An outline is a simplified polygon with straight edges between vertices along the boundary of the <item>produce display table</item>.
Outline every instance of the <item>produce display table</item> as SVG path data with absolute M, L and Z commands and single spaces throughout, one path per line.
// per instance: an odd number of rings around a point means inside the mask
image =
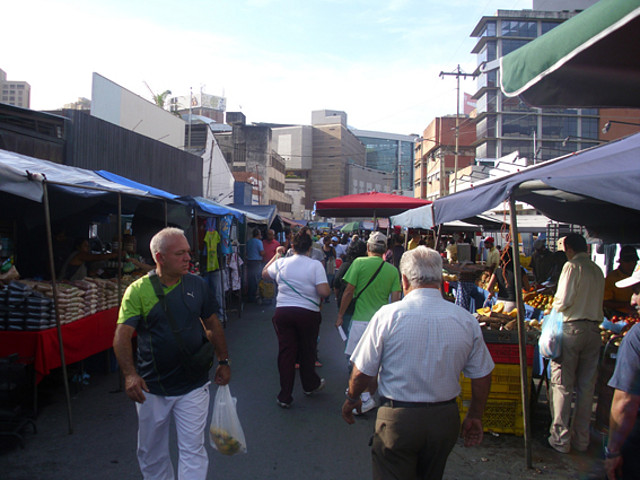
M 114 307 L 80 319 L 61 326 L 65 356 L 65 360 L 67 365 L 83 360 L 93 355 L 109 349 L 112 345 L 117 321 L 118 308 Z M 51 370 L 61 366 L 61 362 L 57 328 L 51 328 L 46 330 L 36 331 L 0 331 L 0 357 L 5 357 L 17 352 L 22 361 L 33 363 L 36 375 L 35 382 L 39 383 Z

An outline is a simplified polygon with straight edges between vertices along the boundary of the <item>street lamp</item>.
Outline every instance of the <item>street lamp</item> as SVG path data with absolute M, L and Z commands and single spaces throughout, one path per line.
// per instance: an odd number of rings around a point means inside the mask
M 612 123 L 621 124 L 625 125 L 640 126 L 640 123 L 627 122 L 623 121 L 610 120 L 608 121 L 607 121 L 602 129 L 602 133 L 605 134 L 609 132 Z
M 566 137 L 565 137 L 562 142 L 562 146 L 565 147 L 569 141 L 590 142 L 597 142 L 599 143 L 608 142 L 608 140 L 580 137 L 570 135 Z M 604 127 L 603 129 L 603 133 L 607 133 L 605 132 L 604 131 Z

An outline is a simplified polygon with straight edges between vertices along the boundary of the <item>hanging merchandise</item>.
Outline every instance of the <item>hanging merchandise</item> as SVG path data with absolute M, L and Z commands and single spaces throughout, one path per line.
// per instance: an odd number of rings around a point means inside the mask
M 220 218 L 220 225 L 221 249 L 221 253 L 225 255 L 232 253 L 231 243 L 232 237 L 231 233 L 231 229 L 233 221 L 233 215 L 226 215 Z

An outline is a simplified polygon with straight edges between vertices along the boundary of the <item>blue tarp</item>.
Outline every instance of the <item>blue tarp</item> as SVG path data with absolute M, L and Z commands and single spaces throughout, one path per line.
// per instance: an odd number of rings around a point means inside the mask
M 515 199 L 532 205 L 549 218 L 561 222 L 586 226 L 591 236 L 618 243 L 640 243 L 640 167 L 638 161 L 640 157 L 640 133 L 597 147 L 526 168 L 521 171 L 436 200 L 434 204 L 434 223 L 439 224 L 480 214 L 499 205 L 513 195 Z
M 230 214 L 242 222 L 244 222 L 244 218 L 247 213 L 238 209 L 223 205 L 211 200 L 201 197 L 186 196 L 179 198 L 198 208 L 203 212 L 215 215 L 225 215 Z
M 108 180 L 123 185 L 141 190 L 160 197 L 174 200 L 178 198 L 179 196 L 154 187 L 143 184 L 130 179 L 110 172 L 105 170 L 100 170 L 95 172 Z

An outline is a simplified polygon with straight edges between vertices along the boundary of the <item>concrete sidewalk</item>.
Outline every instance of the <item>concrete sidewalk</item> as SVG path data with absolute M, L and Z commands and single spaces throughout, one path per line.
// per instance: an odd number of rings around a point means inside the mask
M 248 453 L 226 458 L 208 447 L 210 459 L 209 479 L 332 480 L 371 479 L 369 439 L 374 427 L 375 411 L 358 418 L 355 425 L 349 426 L 341 418 L 340 411 L 347 382 L 347 360 L 342 352 L 344 347 L 335 328 L 336 306 L 333 298 L 332 303 L 324 305 L 319 347 L 322 366 L 318 371 L 326 380 L 328 386 L 316 396 L 304 397 L 298 380 L 295 387 L 293 407 L 289 410 L 280 409 L 274 400 L 278 391 L 277 342 L 271 322 L 274 306 L 247 304 L 241 318 L 232 315 L 226 329 L 232 363 L 231 392 L 238 399 L 237 408 L 247 439 Z M 134 407 L 123 392 L 118 392 L 119 382 L 117 373 L 94 373 L 89 377 L 89 384 L 76 391 L 72 400 L 74 434 L 68 435 L 64 391 L 55 375 L 45 381 L 49 388 L 41 388 L 43 405 L 37 420 L 38 434 L 27 433 L 25 450 L 3 440 L 0 444 L 0 478 L 6 480 L 85 479 L 141 479 L 135 454 L 137 421 Z M 534 411 L 532 447 L 534 469 L 526 469 L 523 437 L 487 434 L 481 447 L 464 448 L 460 441 L 449 458 L 445 479 L 531 479 L 604 478 L 596 444 L 592 453 L 561 455 L 545 445 L 549 418 L 547 404 L 539 403 Z M 175 462 L 178 455 L 174 449 L 172 453 Z M 172 445 L 176 435 L 172 431 Z

